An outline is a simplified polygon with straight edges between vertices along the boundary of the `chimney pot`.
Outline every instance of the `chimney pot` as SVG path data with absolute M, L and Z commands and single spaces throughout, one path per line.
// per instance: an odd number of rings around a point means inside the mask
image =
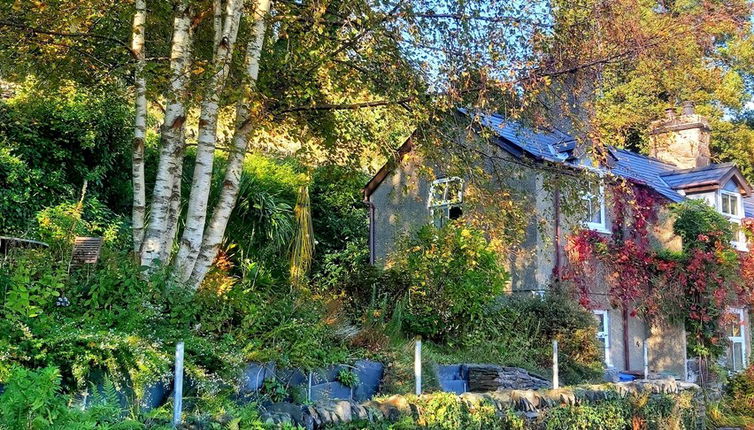
M 695 113 L 695 105 L 693 101 L 684 101 L 682 104 L 682 109 L 683 115 L 694 115 Z
M 674 108 L 673 107 L 669 107 L 665 109 L 666 118 L 669 120 L 673 120 L 676 119 L 676 112 Z

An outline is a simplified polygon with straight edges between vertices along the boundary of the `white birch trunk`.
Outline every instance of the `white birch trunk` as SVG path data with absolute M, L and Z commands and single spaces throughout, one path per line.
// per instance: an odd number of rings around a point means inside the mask
M 222 37 L 223 24 L 223 17 L 222 0 L 213 0 L 213 16 L 214 38 L 213 59 L 215 58 L 218 46 Z
M 168 229 L 165 235 L 165 241 L 164 245 L 161 249 L 160 256 L 160 261 L 167 262 L 171 254 L 178 229 L 178 223 L 181 215 L 182 179 L 184 152 L 183 149 L 177 159 L 176 169 L 179 173 L 174 182 L 172 191 L 169 202 L 168 225 Z
M 145 176 L 144 165 L 144 153 L 147 109 L 146 92 L 146 80 L 144 76 L 145 54 L 144 48 L 145 36 L 146 0 L 136 0 L 132 31 L 132 40 L 131 49 L 136 61 L 135 74 L 135 113 L 132 164 L 132 185 L 133 191 L 132 224 L 133 248 L 135 253 L 138 254 L 144 234 L 144 230 L 146 207 Z
M 232 151 L 229 155 L 228 164 L 221 191 L 219 200 L 205 229 L 201 249 L 188 282 L 191 287 L 198 288 L 208 271 L 216 256 L 223 238 L 228 221 L 236 202 L 243 165 L 249 139 L 250 132 L 253 128 L 250 122 L 249 99 L 245 98 L 236 106 L 236 122 L 237 126 L 233 138 L 233 146 Z M 256 6 L 254 12 L 251 38 L 246 49 L 245 65 L 246 77 L 249 83 L 248 93 L 253 92 L 259 71 L 259 62 L 263 45 L 266 28 L 265 18 L 270 8 L 270 0 L 256 0 Z
M 185 102 L 189 80 L 191 60 L 191 47 L 193 36 L 190 13 L 187 0 L 183 0 L 179 7 L 175 18 L 171 51 L 171 80 L 164 120 L 161 130 L 161 148 L 155 184 L 152 198 L 149 223 L 141 249 L 141 265 L 152 268 L 158 263 L 165 263 L 171 227 L 171 213 L 170 209 L 176 183 L 180 185 L 183 148 L 183 134 L 185 118 Z
M 215 49 L 215 58 L 211 77 L 201 104 L 197 149 L 191 191 L 188 203 L 186 221 L 177 257 L 175 272 L 179 281 L 186 282 L 191 274 L 201 247 L 208 209 L 207 205 L 210 191 L 216 142 L 219 104 L 220 95 L 225 87 L 231 63 L 244 0 L 227 0 L 225 19 L 220 39 Z

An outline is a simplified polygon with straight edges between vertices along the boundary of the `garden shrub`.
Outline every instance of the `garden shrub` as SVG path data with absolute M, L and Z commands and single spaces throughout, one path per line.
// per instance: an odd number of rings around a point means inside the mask
M 450 341 L 468 328 L 474 326 L 483 315 L 488 306 L 501 294 L 509 276 L 498 260 L 498 256 L 481 232 L 457 223 L 450 223 L 439 229 L 429 225 L 419 230 L 415 236 L 407 238 L 391 256 L 387 265 L 387 278 L 392 297 L 399 302 L 400 320 L 403 330 L 410 335 L 418 335 L 441 343 Z
M 616 430 L 629 428 L 630 419 L 627 403 L 622 400 L 605 401 L 595 404 L 591 404 L 575 406 L 559 406 L 547 411 L 544 417 L 542 418 L 543 426 L 546 430 Z
M 521 367 L 545 375 L 550 373 L 552 352 L 551 343 L 553 339 L 558 340 L 560 356 L 559 367 L 561 380 L 567 384 L 601 380 L 603 368 L 601 350 L 596 338 L 596 323 L 592 314 L 570 297 L 554 292 L 549 292 L 542 298 L 529 295 L 515 295 L 503 297 L 490 306 L 475 326 L 465 330 L 451 346 L 427 344 L 427 353 L 440 362 L 448 364 L 462 362 L 482 362 Z
M 38 89 L 33 81 L 29 81 L 18 88 L 17 94 L 9 99 L 0 100 L 0 181 L 3 185 L 0 190 L 0 233 L 25 234 L 33 224 L 34 214 L 42 208 L 77 198 L 86 179 L 89 195 L 99 198 L 117 213 L 130 212 L 130 157 L 132 144 L 131 105 L 118 90 L 112 88 L 101 91 L 90 90 L 66 84 L 53 92 Z
M 738 373 L 729 378 L 722 397 L 719 401 L 712 404 L 708 407 L 708 415 L 712 422 L 716 424 L 720 427 L 740 427 L 749 428 L 754 426 L 754 365 L 750 365 L 746 370 Z
M 414 401 L 417 411 L 416 423 L 418 428 L 437 430 L 483 429 L 498 430 L 523 430 L 525 421 L 518 415 L 511 413 L 499 416 L 494 405 L 484 402 L 469 404 L 453 393 L 436 393 L 430 396 L 417 397 Z
M 684 249 L 689 249 L 703 247 L 707 247 L 715 242 L 708 239 L 699 239 L 706 237 L 714 236 L 724 243 L 729 243 L 733 238 L 730 222 L 702 199 L 690 199 L 680 203 L 672 205 L 671 209 L 676 218 L 673 225 L 673 229 L 674 233 L 682 238 Z
M 69 407 L 70 397 L 61 393 L 61 377 L 56 367 L 48 367 L 37 370 L 30 370 L 18 367 L 13 369 L 4 391 L 0 396 L 0 429 L 16 430 L 79 429 L 144 429 L 144 425 L 128 417 L 127 412 L 120 404 L 116 390 L 112 383 L 106 382 L 101 392 L 95 390 L 89 407 L 85 410 Z

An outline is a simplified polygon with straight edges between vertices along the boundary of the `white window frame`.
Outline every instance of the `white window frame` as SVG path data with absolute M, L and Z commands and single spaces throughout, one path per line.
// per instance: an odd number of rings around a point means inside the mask
M 449 212 L 451 208 L 462 206 L 464 194 L 464 180 L 459 177 L 453 176 L 440 178 L 432 181 L 429 192 L 428 204 L 428 208 L 432 217 L 433 221 L 437 227 L 441 227 L 446 221 L 442 221 L 437 225 L 439 220 L 450 220 Z M 447 184 L 451 182 L 459 182 L 458 195 L 453 199 L 449 198 L 448 194 L 448 188 Z M 435 201 L 435 188 L 441 184 L 445 187 L 442 200 Z M 442 219 L 438 215 L 438 211 L 442 211 Z
M 582 194 L 582 200 L 586 201 L 587 209 L 587 216 L 590 216 L 591 205 L 592 199 L 597 198 L 599 203 L 600 216 L 601 222 L 597 223 L 589 221 L 585 222 L 586 227 L 592 230 L 603 233 L 611 233 L 607 230 L 606 215 L 606 204 L 604 183 L 600 181 L 598 195 L 594 195 L 591 191 L 587 191 Z
M 722 214 L 732 218 L 741 218 L 742 201 L 740 193 L 733 192 L 725 190 L 720 190 L 720 211 Z M 723 211 L 723 206 L 722 204 L 723 196 L 736 197 L 736 213 L 727 213 Z
M 603 341 L 604 347 L 604 362 L 607 367 L 612 367 L 612 364 L 610 354 L 610 327 L 609 310 L 592 310 L 593 314 L 598 318 L 597 321 L 600 321 L 599 317 L 602 316 L 604 323 L 603 331 L 598 329 L 597 338 Z
M 730 343 L 730 347 L 731 355 L 728 359 L 732 371 L 736 373 L 746 369 L 747 365 L 746 340 L 747 333 L 746 335 L 745 318 L 745 312 L 743 308 L 729 308 L 727 312 L 738 316 L 738 324 L 740 324 L 739 336 L 727 336 Z M 741 344 L 741 369 L 735 369 L 735 360 L 732 355 L 735 353 L 735 344 Z
M 717 197 L 717 205 L 718 211 L 722 214 L 732 223 L 738 224 L 739 228 L 736 235 L 731 242 L 731 245 L 739 251 L 748 251 L 747 239 L 743 230 L 741 229 L 744 210 L 742 197 L 740 193 L 724 190 L 720 190 Z M 723 196 L 731 196 L 736 198 L 736 214 L 723 212 L 723 203 L 722 205 Z

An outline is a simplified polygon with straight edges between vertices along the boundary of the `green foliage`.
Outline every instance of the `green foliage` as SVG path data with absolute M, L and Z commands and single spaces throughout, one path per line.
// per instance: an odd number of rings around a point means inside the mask
M 727 219 L 704 201 L 700 199 L 690 199 L 673 205 L 671 209 L 676 218 L 673 227 L 674 233 L 682 238 L 684 249 L 704 248 L 708 249 L 714 242 L 713 238 L 727 244 L 734 238 L 730 223 Z
M 524 419 L 516 415 L 509 413 L 499 418 L 497 411 L 494 405 L 484 402 L 472 405 L 465 402 L 456 395 L 451 393 L 437 393 L 430 396 L 416 398 L 415 404 L 418 410 L 417 422 L 420 428 L 443 430 L 466 429 L 482 429 L 513 430 L 524 429 Z
M 4 391 L 0 396 L 0 429 L 16 430 L 77 429 L 102 429 L 121 430 L 146 428 L 143 424 L 125 417 L 126 413 L 121 406 L 116 389 L 112 382 L 106 380 L 101 392 L 95 391 L 89 406 L 86 410 L 69 407 L 70 397 L 61 393 L 61 375 L 55 367 L 47 367 L 36 371 L 18 367 L 14 368 Z
M 593 403 L 588 403 L 577 406 L 559 406 L 548 410 L 540 420 L 546 430 L 556 430 L 587 429 L 604 430 L 642 428 L 649 430 L 680 429 L 697 429 L 695 406 L 689 393 L 672 396 L 663 394 L 659 395 L 634 395 L 630 397 L 618 397 Z
M 0 183 L 5 184 L 0 190 L 0 232 L 21 234 L 28 230 L 36 212 L 47 206 L 52 206 L 67 200 L 76 200 L 86 179 L 90 195 L 98 198 L 120 214 L 130 209 L 130 179 L 131 121 L 129 104 L 116 90 L 97 92 L 78 87 L 64 85 L 54 92 L 38 88 L 36 83 L 30 81 L 18 89 L 14 97 L 0 101 Z
M 542 419 L 545 423 L 545 429 L 550 430 L 608 430 L 625 429 L 629 428 L 629 419 L 624 401 L 618 400 L 616 401 L 606 401 L 593 405 L 571 406 L 562 406 L 554 408 L 547 412 L 546 418 Z
M 62 294 L 66 273 L 64 269 L 53 264 L 49 259 L 43 258 L 46 253 L 33 251 L 21 254 L 11 267 L 4 273 L 0 275 L 0 286 L 4 307 L 3 311 L 6 317 L 13 320 L 25 317 L 33 318 L 49 310 L 57 298 Z
M 340 369 L 337 375 L 337 380 L 346 387 L 353 388 L 357 387 L 359 383 L 359 379 L 358 374 L 348 369 Z
M 429 226 L 423 227 L 416 236 L 404 241 L 390 258 L 388 274 L 393 297 L 401 301 L 401 324 L 407 334 L 418 335 L 441 342 L 447 341 L 480 319 L 489 304 L 503 291 L 508 275 L 498 260 L 497 255 L 481 232 L 459 224 L 451 223 L 440 229 Z
M 428 345 L 428 353 L 434 355 L 435 360 L 443 363 L 472 362 L 487 362 L 522 367 L 535 372 L 548 373 L 551 366 L 551 343 L 554 338 L 559 341 L 560 363 L 560 378 L 570 384 L 599 380 L 602 375 L 602 354 L 596 339 L 596 328 L 593 315 L 571 298 L 555 293 L 548 293 L 543 298 L 519 295 L 504 298 L 490 308 L 476 324 L 466 330 L 451 345 Z
M 312 216 L 317 247 L 317 259 L 315 265 L 328 257 L 331 253 L 336 253 L 367 237 L 368 227 L 368 220 L 366 206 L 363 202 L 362 188 L 369 179 L 368 175 L 356 170 L 338 166 L 325 165 L 314 170 L 310 190 L 312 198 Z M 369 250 L 365 245 L 364 250 Z
M 306 183 L 306 178 L 299 170 L 296 164 L 289 160 L 280 160 L 258 154 L 250 154 L 245 158 L 239 189 L 238 199 L 226 231 L 226 242 L 236 245 L 241 258 L 261 262 L 280 274 L 286 273 L 287 265 L 280 261 L 287 251 L 294 229 L 293 209 L 296 199 L 296 189 Z M 214 192 L 210 203 L 218 198 L 220 186 L 224 176 L 223 163 L 216 163 L 217 167 L 214 172 Z
M 737 427 L 748 428 L 754 425 L 754 366 L 749 366 L 746 370 L 734 375 L 729 379 L 724 391 L 722 398 L 717 402 L 708 406 L 708 416 L 711 421 L 719 427 Z
M 262 388 L 262 395 L 266 397 L 273 402 L 281 402 L 285 400 L 289 397 L 289 393 L 285 385 L 279 380 L 274 378 L 265 379 Z

